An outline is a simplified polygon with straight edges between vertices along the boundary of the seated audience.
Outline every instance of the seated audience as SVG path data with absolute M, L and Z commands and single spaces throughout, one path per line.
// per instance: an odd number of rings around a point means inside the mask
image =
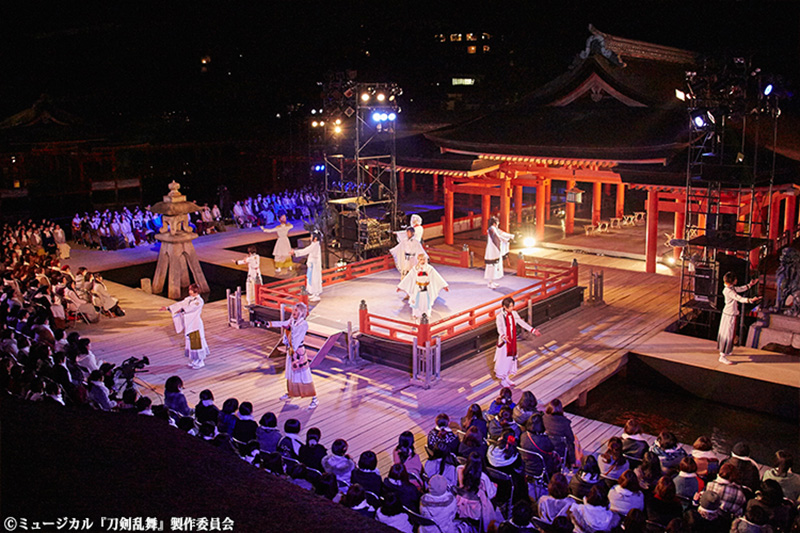
M 760 478 L 758 465 L 750 456 L 750 448 L 748 444 L 744 442 L 738 442 L 733 446 L 731 457 L 722 462 L 735 466 L 738 473 L 738 482 L 740 486 L 749 490 L 751 495 L 759 488 L 760 482 Z
M 642 435 L 642 429 L 637 419 L 632 418 L 627 420 L 623 430 L 622 438 L 623 442 L 623 454 L 636 459 L 641 459 L 650 448 L 648 444 L 644 439 Z
M 662 471 L 665 475 L 673 475 L 677 473 L 680 461 L 687 455 L 685 451 L 680 445 L 674 434 L 668 431 L 662 431 L 658 436 L 654 444 L 651 446 L 650 451 L 656 454 L 659 458 L 661 463 Z
M 364 516 L 371 518 L 375 516 L 375 511 L 369 504 L 366 498 L 366 493 L 363 487 L 358 484 L 350 485 L 347 491 L 341 499 L 341 504 L 355 511 Z
M 306 443 L 301 446 L 298 455 L 299 460 L 309 468 L 319 471 L 329 471 L 324 468 L 322 463 L 327 454 L 327 450 L 324 446 L 320 444 L 321 436 L 321 429 L 313 427 L 306 432 Z M 348 479 L 344 480 L 348 484 L 350 481 L 348 475 Z
M 344 439 L 336 439 L 332 445 L 330 453 L 321 459 L 321 465 L 325 472 L 334 474 L 339 482 L 343 484 L 349 484 L 351 473 L 355 467 L 354 463 L 347 453 L 348 445 Z M 308 462 L 304 464 L 311 466 Z M 314 437 L 311 437 L 312 442 Z M 300 451 L 302 452 L 302 446 Z
M 652 522 L 663 525 L 669 524 L 673 519 L 682 517 L 683 513 L 683 507 L 677 498 L 675 486 L 672 479 L 668 476 L 662 476 L 659 480 L 654 489 L 651 496 L 647 498 L 646 507 L 647 519 Z
M 691 501 L 698 492 L 703 492 L 706 483 L 696 475 L 696 464 L 693 456 L 687 456 L 680 461 L 678 476 L 674 478 L 674 482 L 677 496 L 685 501 Z
M 596 458 L 592 455 L 584 455 L 582 466 L 569 482 L 569 491 L 572 496 L 581 499 L 588 495 L 592 488 L 597 486 L 605 493 L 607 486 L 600 476 L 600 470 Z
M 765 481 L 770 479 L 776 481 L 781 487 L 785 497 L 797 503 L 800 498 L 800 475 L 793 472 L 793 455 L 789 452 L 785 450 L 776 451 L 773 467 L 765 472 L 762 479 Z
M 256 437 L 259 442 L 260 448 L 262 452 L 276 452 L 278 443 L 282 438 L 280 432 L 277 428 L 277 418 L 273 412 L 266 412 L 261 418 L 259 422 L 259 426 L 256 432 Z
M 598 465 L 600 469 L 601 476 L 605 478 L 607 483 L 610 486 L 620 477 L 622 473 L 629 469 L 628 461 L 624 458 L 622 450 L 622 439 L 619 437 L 612 437 L 607 441 L 606 451 L 598 457 Z
M 402 506 L 406 507 L 415 511 L 419 508 L 420 493 L 418 488 L 409 481 L 408 473 L 402 464 L 394 464 L 391 468 L 388 475 L 384 480 L 382 488 L 382 495 L 386 498 L 391 494 L 395 495 Z
M 248 443 L 256 440 L 256 434 L 258 426 L 252 415 L 253 406 L 251 402 L 241 402 L 239 409 L 239 417 L 236 421 L 231 435 L 232 439 L 241 443 Z
M 524 426 L 531 415 L 538 413 L 538 402 L 532 391 L 524 391 L 519 403 L 514 407 L 512 412 L 514 421 L 520 426 Z
M 697 475 L 703 479 L 713 479 L 718 471 L 719 467 L 719 459 L 713 451 L 711 440 L 705 436 L 700 436 L 695 440 L 691 454 L 697 466 Z
M 394 464 L 402 464 L 405 468 L 409 475 L 413 476 L 417 479 L 421 479 L 422 469 L 422 463 L 414 448 L 414 435 L 409 431 L 403 431 L 398 438 L 398 444 L 393 453 L 393 460 Z
M 538 501 L 538 515 L 540 519 L 548 523 L 552 523 L 554 519 L 560 516 L 567 517 L 569 510 L 575 501 L 569 497 L 568 484 L 566 477 L 560 473 L 556 473 L 550 479 L 548 486 L 548 494 L 541 497 Z
M 512 392 L 510 388 L 505 387 L 500 390 L 498 397 L 491 403 L 489 408 L 487 411 L 487 415 L 496 416 L 502 407 L 507 406 L 513 410 L 515 406 L 514 402 L 512 400 Z
M 299 453 L 300 449 L 303 444 L 299 434 L 301 429 L 301 424 L 299 420 L 291 418 L 285 421 L 284 426 L 284 437 L 278 442 L 277 451 L 279 453 L 284 457 L 297 460 L 299 459 Z
M 571 426 L 571 422 L 564 414 L 564 410 L 560 399 L 553 399 L 547 406 L 543 419 L 546 433 L 553 443 L 558 453 L 563 456 L 564 464 L 570 467 L 574 465 L 576 461 L 575 444 L 575 438 Z M 561 445 L 562 441 L 565 445 Z
M 428 435 L 427 445 L 430 450 L 434 450 L 438 447 L 443 447 L 449 452 L 455 454 L 458 450 L 460 442 L 458 437 L 449 426 L 450 422 L 448 415 L 442 413 L 437 416 L 435 426 Z
M 195 418 L 198 424 L 209 423 L 216 425 L 218 421 L 219 410 L 214 403 L 213 393 L 208 389 L 204 389 L 199 396 L 199 401 L 195 408 Z
M 419 507 L 421 515 L 434 520 L 443 533 L 458 533 L 459 530 L 456 522 L 457 506 L 454 494 L 451 492 L 448 480 L 442 476 L 437 474 L 430 477 L 428 483 L 428 492 L 421 496 Z M 439 533 L 439 529 L 435 526 L 421 526 L 418 533 Z
M 404 533 L 413 533 L 413 528 L 410 522 L 409 517 L 403 510 L 403 505 L 398 496 L 394 493 L 389 493 L 384 496 L 382 505 L 377 511 L 375 517 L 378 521 Z
M 644 495 L 641 490 L 638 483 L 638 479 L 633 471 L 628 469 L 619 476 L 618 483 L 612 487 L 608 493 L 609 509 L 621 516 L 625 516 L 632 509 L 644 510 Z
M 382 483 L 382 479 L 379 471 L 377 467 L 378 462 L 376 454 L 371 451 L 365 451 L 361 453 L 357 466 L 351 472 L 349 481 L 351 485 L 356 483 L 360 485 L 367 491 L 377 495 L 381 493 Z
M 570 509 L 569 514 L 577 532 L 582 533 L 609 532 L 618 524 L 620 520 L 618 515 L 608 509 L 606 498 L 602 490 L 595 486 L 584 499 L 583 503 L 574 505 Z
M 723 463 L 717 477 L 714 481 L 708 483 L 704 492 L 710 491 L 717 493 L 720 497 L 720 509 L 735 517 L 742 515 L 746 501 L 745 495 L 738 483 L 738 471 L 735 465 L 731 463 Z
M 639 485 L 642 490 L 649 493 L 654 487 L 663 474 L 659 457 L 654 453 L 650 451 L 646 451 L 641 459 L 640 465 L 634 470 L 639 481 Z
M 471 427 L 476 427 L 480 435 L 480 439 L 485 439 L 488 434 L 487 424 L 484 418 L 480 405 L 476 404 L 471 404 L 466 414 L 461 421 L 461 428 L 464 433 L 468 432 Z

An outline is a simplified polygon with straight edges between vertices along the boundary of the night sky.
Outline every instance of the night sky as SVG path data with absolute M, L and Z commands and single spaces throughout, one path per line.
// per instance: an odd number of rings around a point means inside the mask
M 327 72 L 357 68 L 360 81 L 396 81 L 406 89 L 406 98 L 425 98 L 426 84 L 445 69 L 467 69 L 436 52 L 435 33 L 482 31 L 492 33 L 498 64 L 483 64 L 483 69 L 493 74 L 499 92 L 532 89 L 563 72 L 584 45 L 590 22 L 605 33 L 693 50 L 708 54 L 752 55 L 755 65 L 795 82 L 800 72 L 800 2 L 686 1 L 505 2 L 307 2 L 262 0 L 233 2 L 25 2 L 4 13 L 1 52 L 0 115 L 6 117 L 30 105 L 41 93 L 48 93 L 59 105 L 78 114 L 146 116 L 170 110 L 268 119 L 294 103 L 313 105 L 319 100 L 319 82 Z M 200 58 L 211 58 L 204 74 Z

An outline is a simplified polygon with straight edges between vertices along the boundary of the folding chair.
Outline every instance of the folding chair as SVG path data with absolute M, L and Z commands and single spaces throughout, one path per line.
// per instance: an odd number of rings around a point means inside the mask
M 506 513 L 504 515 L 506 519 L 510 518 L 512 506 L 513 506 L 514 488 L 513 480 L 511 476 L 503 472 L 492 467 L 487 466 L 484 470 L 491 481 L 497 484 L 499 488 L 501 483 L 508 484 L 509 488 L 509 498 L 507 502 L 502 505 L 506 508 Z
M 382 505 L 383 499 L 378 495 L 370 491 L 365 491 L 365 496 L 367 501 L 369 505 L 375 509 L 377 509 Z
M 414 528 L 417 529 L 421 526 L 435 527 L 442 533 L 441 527 L 432 519 L 421 515 L 406 507 L 404 507 L 404 511 L 408 514 L 409 520 Z

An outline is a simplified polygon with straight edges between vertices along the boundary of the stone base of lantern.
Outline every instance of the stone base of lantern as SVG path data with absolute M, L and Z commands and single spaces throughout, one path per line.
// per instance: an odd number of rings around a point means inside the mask
M 166 233 L 156 235 L 157 240 L 162 241 L 152 285 L 153 293 L 160 294 L 163 290 L 165 282 L 167 282 L 167 296 L 171 299 L 180 299 L 182 290 L 190 285 L 189 269 L 195 281 L 198 285 L 201 293 L 209 293 L 210 289 L 203 273 L 192 240 L 198 236 L 193 233 L 181 233 L 174 235 Z

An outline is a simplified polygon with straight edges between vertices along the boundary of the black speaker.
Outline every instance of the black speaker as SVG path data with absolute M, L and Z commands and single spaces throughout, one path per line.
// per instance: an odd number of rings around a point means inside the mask
M 716 295 L 714 284 L 714 272 L 713 268 L 698 266 L 695 270 L 695 279 L 694 288 L 696 297 L 700 297 L 709 298 Z

